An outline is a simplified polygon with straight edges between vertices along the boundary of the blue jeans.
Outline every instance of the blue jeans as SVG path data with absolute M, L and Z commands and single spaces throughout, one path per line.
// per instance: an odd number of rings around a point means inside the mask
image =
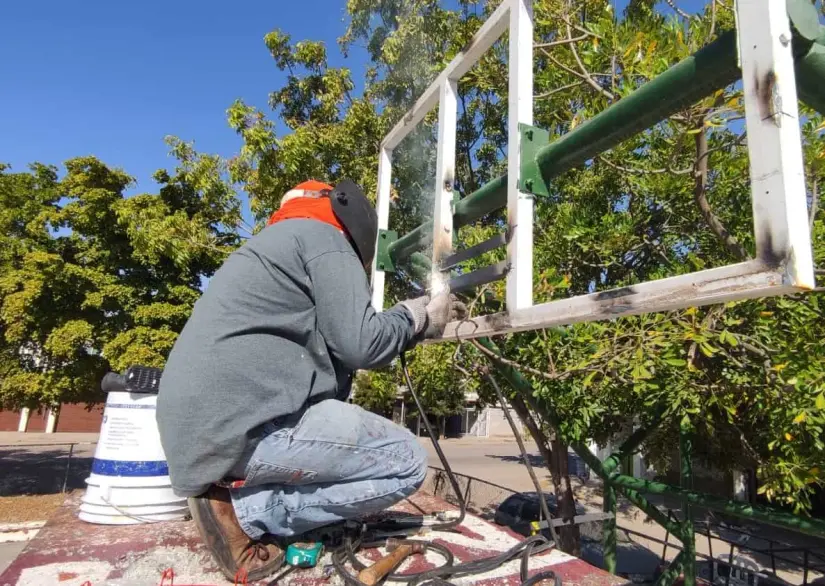
M 383 510 L 415 492 L 425 480 L 428 455 L 412 433 L 385 418 L 348 403 L 328 399 L 313 405 L 296 416 L 265 425 L 251 452 L 232 474 L 246 479 L 244 487 L 230 489 L 233 506 L 241 527 L 254 540 L 267 533 L 280 537 L 296 536 L 319 527 Z

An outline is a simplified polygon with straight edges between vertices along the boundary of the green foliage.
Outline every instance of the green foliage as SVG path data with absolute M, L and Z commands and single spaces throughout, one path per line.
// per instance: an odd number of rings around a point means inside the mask
M 427 414 L 436 417 L 443 417 L 462 412 L 465 404 L 465 391 L 467 382 L 461 372 L 454 367 L 453 360 L 454 346 L 447 344 L 430 345 L 418 345 L 409 355 L 409 368 L 412 381 Z M 417 416 L 418 412 L 411 396 L 406 396 L 409 417 Z
M 238 242 L 237 228 L 240 206 L 234 192 L 223 179 L 223 162 L 217 157 L 197 154 L 190 146 L 172 138 L 168 141 L 180 165 L 173 175 L 158 171 L 159 194 L 124 195 L 132 177 L 89 156 L 66 161 L 66 174 L 59 180 L 56 168 L 34 163 L 28 172 L 12 173 L 7 166 L 0 167 L 0 404 L 5 408 L 97 400 L 100 377 L 109 369 L 122 370 L 133 364 L 161 366 L 199 295 L 201 279 L 211 275 Z
M 391 418 L 398 393 L 398 384 L 399 374 L 395 368 L 386 368 L 381 370 L 369 371 L 359 371 L 355 378 L 353 386 L 353 402 L 367 410 Z

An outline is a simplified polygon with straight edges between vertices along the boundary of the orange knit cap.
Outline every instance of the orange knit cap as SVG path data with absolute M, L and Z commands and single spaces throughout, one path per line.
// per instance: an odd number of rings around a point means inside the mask
M 333 191 L 333 186 L 327 184 L 319 181 L 313 180 L 309 180 L 301 183 L 295 186 L 292 190 L 315 191 Z
M 267 223 L 268 226 L 283 220 L 294 218 L 312 218 L 331 225 L 342 232 L 346 231 L 333 211 L 331 201 L 327 195 L 335 188 L 325 183 L 314 180 L 308 180 L 297 185 L 284 195 L 280 204 L 280 208 L 271 215 Z

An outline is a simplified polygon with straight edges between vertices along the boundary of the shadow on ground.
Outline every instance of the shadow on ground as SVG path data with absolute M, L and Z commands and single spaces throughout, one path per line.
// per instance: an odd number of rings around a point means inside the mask
M 0 449 L 0 496 L 10 496 L 32 494 L 53 494 L 63 492 L 65 482 L 65 491 L 85 487 L 85 480 L 89 474 L 93 458 L 84 454 L 70 456 L 68 448 L 54 448 L 34 450 L 26 448 L 13 448 L 5 447 Z
M 638 576 L 648 580 L 653 578 L 660 563 L 661 558 L 650 550 L 637 543 L 626 541 L 620 541 L 617 545 L 617 573 L 623 576 Z M 591 539 L 582 540 L 581 558 L 594 566 L 605 568 L 602 544 L 597 540 Z

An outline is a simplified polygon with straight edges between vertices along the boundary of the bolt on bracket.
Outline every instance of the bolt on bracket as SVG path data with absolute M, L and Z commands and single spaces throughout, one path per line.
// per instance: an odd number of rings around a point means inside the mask
M 378 233 L 376 252 L 376 265 L 377 269 L 386 272 L 395 272 L 396 270 L 392 259 L 389 253 L 389 245 L 398 240 L 398 236 L 397 231 L 380 229 Z
M 549 196 L 549 188 L 542 176 L 541 171 L 536 163 L 536 154 L 540 149 L 549 144 L 549 132 L 541 128 L 525 124 L 519 124 L 520 144 L 519 190 L 523 192 L 538 196 Z

